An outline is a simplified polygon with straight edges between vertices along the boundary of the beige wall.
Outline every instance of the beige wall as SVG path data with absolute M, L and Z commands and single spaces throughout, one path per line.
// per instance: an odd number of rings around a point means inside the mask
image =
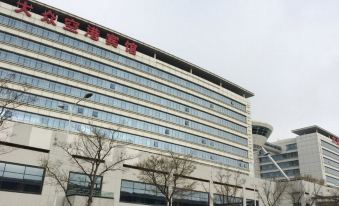
M 60 160 L 64 161 L 61 170 L 68 171 L 81 171 L 69 162 L 67 157 L 61 151 L 56 149 L 53 145 L 54 140 L 56 139 L 60 141 L 70 141 L 74 136 L 70 137 L 63 131 L 58 131 L 46 129 L 19 123 L 15 123 L 10 127 L 9 136 L 15 138 L 9 138 L 8 142 L 17 144 L 18 145 L 27 146 L 37 138 L 40 139 L 45 138 L 46 140 L 34 145 L 30 145 L 31 149 L 16 148 L 9 153 L 4 155 L 0 155 L 0 161 L 4 161 L 35 166 L 40 166 L 42 158 L 49 158 L 52 160 Z M 55 186 L 49 178 L 45 178 L 42 194 L 38 195 L 0 191 L 0 206 L 9 206 L 21 204 L 24 202 L 26 206 L 36 206 L 51 205 L 60 206 L 64 204 L 64 194 L 61 189 Z M 121 179 L 140 181 L 138 178 L 139 170 L 128 168 L 123 168 L 123 171 L 119 171 L 108 173 L 104 176 L 102 190 L 106 192 L 110 192 L 114 193 L 114 205 L 130 205 L 119 202 Z M 216 192 L 213 186 L 213 180 L 216 181 L 216 174 L 220 171 L 224 171 L 225 167 L 218 167 L 211 165 L 203 164 L 203 162 L 196 162 L 197 168 L 191 176 L 208 182 L 199 181 L 195 189 L 199 191 L 215 193 Z M 128 154 L 136 158 L 126 162 L 124 164 L 133 165 L 152 154 L 156 154 L 161 155 L 162 151 L 150 151 L 146 152 L 135 146 L 129 145 L 125 149 Z M 243 188 L 253 188 L 260 183 L 260 180 L 252 178 L 246 175 L 242 176 L 247 180 Z M 255 195 L 253 191 L 245 190 L 245 197 L 253 198 Z M 45 149 L 49 150 L 49 153 L 35 151 L 32 149 Z M 242 189 L 239 195 L 243 196 Z M 39 134 L 35 132 L 39 130 Z M 118 154 L 120 151 L 116 151 Z

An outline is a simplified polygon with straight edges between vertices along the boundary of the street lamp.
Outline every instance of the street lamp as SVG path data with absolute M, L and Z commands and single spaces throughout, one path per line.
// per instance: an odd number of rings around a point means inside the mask
M 78 99 L 79 100 L 72 105 L 71 106 L 69 112 L 69 116 L 68 125 L 67 134 L 69 135 L 71 127 L 71 120 L 73 113 L 73 108 L 82 101 L 86 99 L 88 99 L 93 96 L 93 93 L 86 93 L 82 98 Z
M 68 124 L 67 131 L 67 135 L 69 135 L 71 128 L 71 120 L 73 113 L 73 108 L 77 105 L 82 101 L 86 99 L 88 99 L 92 97 L 93 95 L 93 93 L 86 93 L 83 97 L 78 99 L 75 103 L 71 104 L 69 110 L 68 109 L 69 113 Z M 58 106 L 59 108 L 63 108 L 63 109 L 66 107 L 62 106 Z

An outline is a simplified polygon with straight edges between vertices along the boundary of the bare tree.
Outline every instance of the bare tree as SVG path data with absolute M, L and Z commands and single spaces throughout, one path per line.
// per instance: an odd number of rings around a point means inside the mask
M 238 203 L 241 198 L 241 201 L 242 203 L 242 196 L 243 194 L 241 193 L 242 189 L 242 185 L 244 185 L 246 181 L 241 175 L 242 174 L 238 172 L 234 172 L 227 170 L 222 170 L 217 173 L 215 177 L 216 181 L 214 182 L 214 186 L 217 194 L 214 198 L 223 205 L 232 205 L 232 203 Z
M 48 177 L 52 180 L 49 182 L 47 182 L 47 184 L 54 185 L 58 186 L 64 192 L 66 201 L 67 201 L 69 206 L 72 206 L 73 204 L 68 195 L 68 191 L 69 173 L 69 168 L 64 168 L 63 165 L 65 163 L 60 160 L 58 160 L 50 161 L 49 159 L 45 158 L 43 159 L 42 160 L 42 166 L 45 167 L 46 171 L 46 177 Z
M 36 101 L 35 97 L 26 93 L 30 88 L 28 85 L 15 85 L 15 88 L 12 84 L 15 78 L 15 74 L 10 74 L 4 77 L 0 77 L 0 129 L 1 133 L 0 138 L 0 155 L 11 152 L 13 149 L 3 145 L 7 142 L 8 136 L 5 131 L 8 127 L 5 123 L 12 118 L 12 111 L 22 106 L 32 103 Z
M 308 205 L 312 206 L 316 204 L 317 202 L 318 197 L 324 184 L 324 180 L 320 179 L 313 178 L 312 176 L 303 176 L 300 178 L 306 181 L 311 182 L 312 186 L 311 187 L 310 195 L 307 199 L 306 201 Z
M 261 188 L 258 188 L 258 194 L 259 198 L 262 202 L 264 206 L 279 206 L 284 198 L 284 195 L 288 187 L 289 183 L 285 181 L 278 181 L 268 180 L 263 183 Z
M 303 182 L 304 181 L 299 180 L 295 180 L 297 181 L 290 182 L 289 187 L 287 189 L 287 194 L 291 200 L 294 206 L 301 206 L 303 197 L 304 197 L 305 193 L 305 186 Z
M 170 151 L 168 156 L 153 155 L 138 163 L 137 167 L 141 168 L 139 176 L 139 179 L 148 184 L 154 185 L 158 191 L 163 194 L 165 198 L 167 206 L 172 206 L 173 198 L 177 198 L 181 196 L 194 189 L 196 181 L 188 178 L 194 171 L 196 167 L 192 161 L 190 155 L 178 155 Z
M 119 170 L 122 170 L 122 163 L 133 158 L 133 157 L 126 154 L 123 149 L 127 144 L 116 141 L 115 135 L 118 135 L 118 130 L 112 131 L 113 135 L 109 138 L 104 131 L 95 127 L 91 127 L 91 132 L 81 132 L 74 142 L 55 141 L 54 146 L 59 149 L 68 157 L 70 162 L 73 166 L 75 168 L 88 178 L 88 187 L 83 195 L 87 196 L 87 206 L 91 206 L 93 202 L 93 197 L 96 195 L 95 190 L 95 186 L 99 177 L 100 177 L 107 173 Z M 69 169 L 63 167 L 63 163 L 61 160 L 43 159 L 42 164 L 46 169 L 47 176 L 54 180 L 54 181 L 65 193 L 66 198 L 69 204 L 72 205 L 67 194 L 71 191 L 67 188 L 69 180 L 68 178 Z M 114 156 L 113 153 L 118 151 L 118 154 Z

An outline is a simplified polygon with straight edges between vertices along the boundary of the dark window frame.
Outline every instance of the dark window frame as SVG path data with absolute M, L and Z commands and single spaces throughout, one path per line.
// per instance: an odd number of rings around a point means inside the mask
M 0 163 L 4 163 L 6 166 L 7 164 L 21 166 L 25 167 L 25 171 L 26 169 L 26 167 L 32 168 L 36 168 L 44 170 L 43 171 L 40 185 L 40 189 L 38 192 L 34 192 L 24 191 L 21 189 L 20 191 L 4 189 L 2 187 L 3 181 L 2 181 L 5 170 L 3 170 L 3 172 L 1 176 L 0 177 L 0 191 L 13 192 L 17 193 L 21 193 L 37 195 L 41 195 L 43 190 L 44 182 L 46 173 L 46 169 L 43 167 L 36 166 L 32 165 L 30 165 L 19 163 L 4 161 L 0 160 Z M 20 180 L 20 182 L 24 183 L 24 180 Z M 7 166 L 3 167 L 6 168 L 6 167 Z M 15 179 L 14 177 L 13 179 Z
M 68 190 L 73 189 L 70 183 L 71 178 L 71 174 L 77 174 L 82 175 L 86 177 L 89 177 L 84 173 L 80 172 L 70 171 L 68 177 L 67 187 L 67 191 L 70 191 Z M 103 176 L 99 176 L 99 175 L 96 177 L 101 177 L 100 186 L 100 192 L 102 192 L 103 178 Z M 96 190 L 96 188 L 93 189 Z

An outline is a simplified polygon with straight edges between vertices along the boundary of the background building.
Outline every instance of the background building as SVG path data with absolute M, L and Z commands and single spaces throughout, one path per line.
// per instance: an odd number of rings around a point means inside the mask
M 338 137 L 330 132 L 316 125 L 308 127 L 293 130 L 292 132 L 298 136 L 294 138 L 286 139 L 270 143 L 265 143 L 263 144 L 267 151 L 271 154 L 273 158 L 288 176 L 292 178 L 303 176 L 310 176 L 317 179 L 325 180 L 325 183 L 332 186 L 339 186 L 339 148 L 337 142 Z M 263 152 L 259 152 L 260 148 L 255 145 L 256 165 L 256 176 L 263 178 L 272 178 L 285 179 L 278 169 Z M 268 138 L 271 130 L 272 132 L 272 126 L 266 125 L 265 127 L 263 123 L 253 122 L 253 132 L 254 144 L 256 144 L 257 138 L 260 139 Z
M 213 190 L 205 191 L 213 185 L 214 174 L 223 169 L 239 172 L 248 179 L 242 189 L 244 204 L 253 205 L 256 197 L 253 187 L 256 180 L 249 178 L 254 176 L 253 155 L 249 97 L 254 96 L 251 92 L 225 79 L 163 51 L 109 29 L 36 1 L 19 1 L 9 0 L 0 2 L 0 78 L 14 77 L 10 87 L 14 90 L 25 84 L 31 88 L 25 94 L 26 98 L 34 97 L 36 101 L 29 104 L 6 112 L 11 118 L 12 124 L 6 132 L 9 138 L 4 146 L 16 149 L 0 156 L 0 205 L 43 205 L 63 205 L 64 195 L 54 187 L 48 184 L 48 178 L 44 177 L 45 171 L 40 162 L 42 156 L 54 157 L 60 155 L 53 147 L 54 139 L 71 141 L 79 129 L 84 130 L 89 129 L 89 123 L 110 133 L 119 127 L 119 140 L 131 143 L 127 148 L 128 152 L 141 158 L 150 154 L 162 154 L 167 150 L 180 154 L 192 154 L 198 168 L 193 176 L 201 182 L 191 196 L 186 198 L 181 205 L 213 205 Z M 118 172 L 103 177 L 97 189 L 110 198 L 101 200 L 111 202 L 115 205 L 148 204 L 158 197 L 147 190 L 148 186 L 137 180 L 137 170 L 129 168 L 127 172 Z M 71 184 L 83 187 L 87 182 L 76 182 L 77 170 L 70 173 Z M 138 158 L 124 165 L 134 165 Z M 66 159 L 64 164 L 72 169 Z

